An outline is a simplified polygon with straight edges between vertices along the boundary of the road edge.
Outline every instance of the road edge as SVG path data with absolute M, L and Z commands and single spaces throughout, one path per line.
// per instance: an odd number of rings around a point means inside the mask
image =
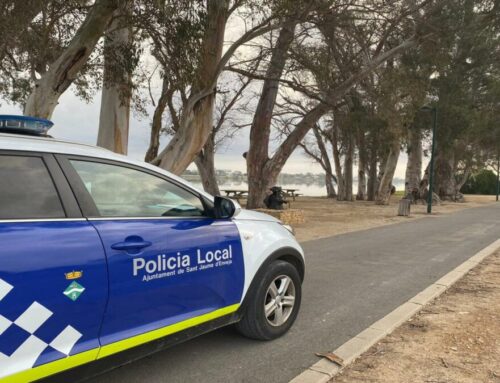
M 345 367 L 350 364 L 362 354 L 379 341 L 397 328 L 417 313 L 426 305 L 441 295 L 472 269 L 493 253 L 500 249 L 500 238 L 478 252 L 451 271 L 413 297 L 373 324 L 349 340 L 333 351 L 334 354 L 343 359 L 344 363 L 342 367 L 326 359 L 322 359 L 314 364 L 290 381 L 289 383 L 327 383 Z

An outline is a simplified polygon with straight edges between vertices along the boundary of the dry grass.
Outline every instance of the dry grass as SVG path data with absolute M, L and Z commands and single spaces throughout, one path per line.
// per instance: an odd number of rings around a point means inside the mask
M 483 382 L 500 383 L 500 252 L 485 260 L 480 266 L 474 269 L 446 293 L 424 309 L 419 314 L 374 346 L 332 381 L 336 383 L 374 382 L 381 383 L 420 383 L 478 383 Z
M 292 204 L 292 208 L 304 210 L 306 223 L 294 225 L 298 241 L 304 241 L 332 236 L 348 232 L 366 229 L 420 218 L 428 216 L 425 205 L 412 205 L 411 217 L 398 217 L 397 213 L 399 197 L 393 196 L 389 205 L 385 206 L 376 205 L 372 202 L 363 201 L 347 202 L 339 202 L 335 200 L 319 197 L 300 197 Z M 467 195 L 465 203 L 457 203 L 447 202 L 433 208 L 433 215 L 437 216 L 451 213 L 468 208 L 481 206 L 495 202 L 495 196 L 483 196 Z

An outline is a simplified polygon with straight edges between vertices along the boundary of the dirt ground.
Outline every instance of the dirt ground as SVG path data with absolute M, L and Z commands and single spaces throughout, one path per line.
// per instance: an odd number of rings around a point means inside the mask
M 337 383 L 378 382 L 383 383 L 397 382 L 402 383 L 474 383 L 500 383 L 500 252 L 488 258 L 443 295 L 398 329 L 375 345 L 330 382 Z
M 322 197 L 300 197 L 290 206 L 295 209 L 303 209 L 306 222 L 302 224 L 294 225 L 296 236 L 300 242 L 315 239 L 322 238 L 349 232 L 421 218 L 427 216 L 426 205 L 411 205 L 411 217 L 397 217 L 399 197 L 393 196 L 388 206 L 379 206 L 367 201 L 342 202 Z M 466 202 L 460 203 L 445 202 L 440 205 L 433 206 L 433 216 L 439 216 L 467 208 L 476 207 L 495 202 L 495 196 L 487 196 L 465 195 Z

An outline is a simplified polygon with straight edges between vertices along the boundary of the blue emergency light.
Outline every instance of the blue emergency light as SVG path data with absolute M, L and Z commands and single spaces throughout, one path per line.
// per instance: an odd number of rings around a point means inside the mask
M 0 131 L 10 133 L 33 135 L 46 136 L 49 129 L 53 126 L 53 122 L 45 119 L 27 116 L 5 115 L 0 115 Z

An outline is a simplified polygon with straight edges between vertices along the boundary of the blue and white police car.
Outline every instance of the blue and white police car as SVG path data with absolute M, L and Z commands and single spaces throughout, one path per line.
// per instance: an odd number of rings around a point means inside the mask
M 84 366 L 115 365 L 229 324 L 234 324 L 241 333 L 254 339 L 271 340 L 286 333 L 297 317 L 301 300 L 301 286 L 304 276 L 304 254 L 289 228 L 268 215 L 241 209 L 237 202 L 221 197 L 214 197 L 191 186 L 182 179 L 158 168 L 96 147 L 60 141 L 46 136 L 51 121 L 17 116 L 0 116 L 0 382 L 27 382 L 45 378 L 52 379 Z

